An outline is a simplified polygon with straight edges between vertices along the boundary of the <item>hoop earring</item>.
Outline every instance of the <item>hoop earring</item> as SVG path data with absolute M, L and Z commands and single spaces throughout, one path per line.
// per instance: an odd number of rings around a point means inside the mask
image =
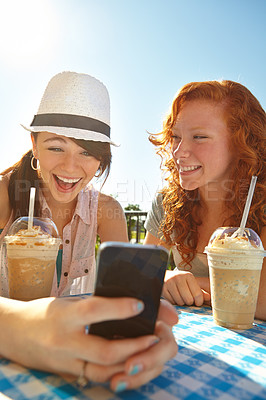
M 36 171 L 38 170 L 38 159 L 37 159 L 33 156 L 31 159 L 30 165 L 31 163 L 31 168 Z M 33 165 L 35 158 L 36 160 L 36 168 L 34 165 L 34 163 Z

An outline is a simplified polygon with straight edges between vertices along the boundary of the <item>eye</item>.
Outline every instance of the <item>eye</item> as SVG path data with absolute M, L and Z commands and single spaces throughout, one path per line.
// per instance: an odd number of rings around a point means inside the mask
M 182 139 L 177 135 L 173 134 L 171 137 L 173 141 L 174 142 L 178 142 Z
M 80 153 L 86 157 L 90 157 L 92 155 L 87 151 L 82 151 L 84 152 Z
M 48 150 L 50 151 L 59 152 L 64 151 L 60 148 L 56 147 L 49 147 Z
M 207 139 L 207 136 L 203 135 L 196 135 L 195 134 L 194 139 Z

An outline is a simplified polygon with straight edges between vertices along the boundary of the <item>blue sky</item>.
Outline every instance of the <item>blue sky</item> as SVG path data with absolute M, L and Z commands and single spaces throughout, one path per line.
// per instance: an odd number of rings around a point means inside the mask
M 30 148 L 29 134 L 20 127 L 20 123 L 29 124 L 37 110 L 41 96 L 49 79 L 55 74 L 64 70 L 88 73 L 103 81 L 109 90 L 111 101 L 111 123 L 113 140 L 122 145 L 113 150 L 112 172 L 102 191 L 116 196 L 123 206 L 132 203 L 139 204 L 143 210 L 149 209 L 154 193 L 163 184 L 159 167 L 160 161 L 148 139 L 148 132 L 158 132 L 162 127 L 162 122 L 177 90 L 187 82 L 225 78 L 237 81 L 249 88 L 266 109 L 266 78 L 265 74 L 266 56 L 265 34 L 266 0 L 22 0 L 1 1 L 0 36 L 1 146 L 0 171 L 16 161 Z

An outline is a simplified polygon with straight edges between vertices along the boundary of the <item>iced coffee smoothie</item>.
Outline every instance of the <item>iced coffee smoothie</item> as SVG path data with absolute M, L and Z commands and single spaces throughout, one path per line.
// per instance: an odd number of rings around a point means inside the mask
M 50 296 L 56 265 L 56 259 L 61 240 L 50 235 L 42 230 L 40 226 L 34 226 L 30 229 L 21 229 L 13 235 L 6 236 L 5 241 L 7 248 L 8 271 L 9 287 L 9 296 L 14 299 L 21 300 L 29 300 Z
M 213 316 L 216 323 L 225 327 L 235 329 L 248 329 L 252 327 L 256 308 L 259 284 L 263 258 L 265 254 L 262 244 L 257 234 L 250 229 L 246 229 L 241 237 L 233 235 L 237 228 L 219 228 L 212 237 L 206 250 L 208 257 L 208 262 L 210 270 L 210 276 Z

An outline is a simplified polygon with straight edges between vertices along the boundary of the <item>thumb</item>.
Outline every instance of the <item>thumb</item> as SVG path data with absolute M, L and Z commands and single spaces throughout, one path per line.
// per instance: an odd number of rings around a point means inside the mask
M 211 294 L 202 289 L 203 297 L 205 305 L 206 304 L 210 305 L 211 303 Z
M 209 277 L 197 277 L 196 279 L 198 283 L 202 290 L 208 293 L 210 293 L 210 281 Z
M 143 303 L 136 299 L 132 298 L 107 298 L 103 297 L 91 296 L 90 298 L 81 300 L 76 302 L 73 302 L 71 306 L 72 310 L 67 314 L 71 317 L 72 325 L 80 326 L 87 325 L 97 322 L 116 319 L 123 319 L 131 317 L 138 314 L 142 311 L 144 307 Z

